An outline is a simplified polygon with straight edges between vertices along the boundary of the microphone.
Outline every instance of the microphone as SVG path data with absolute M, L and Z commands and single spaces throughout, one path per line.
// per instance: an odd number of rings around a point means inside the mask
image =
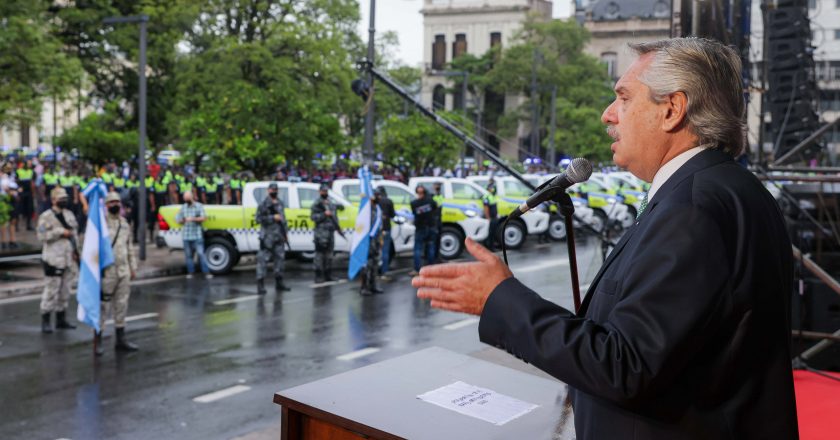
M 577 158 L 572 160 L 565 173 L 558 176 L 538 187 L 534 194 L 509 215 L 512 218 L 517 218 L 544 202 L 549 200 L 558 193 L 577 183 L 583 182 L 589 179 L 592 173 L 592 166 L 589 161 L 583 158 Z

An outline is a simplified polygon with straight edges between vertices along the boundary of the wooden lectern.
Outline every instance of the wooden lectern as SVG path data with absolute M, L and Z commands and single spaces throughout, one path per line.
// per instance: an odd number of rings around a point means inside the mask
M 567 388 L 565 384 L 439 348 L 434 347 L 275 393 L 274 402 L 282 406 L 282 440 L 313 439 L 321 440 L 360 439 L 435 439 L 551 439 L 571 423 L 572 414 L 566 398 Z M 458 381 L 484 388 L 527 402 L 539 405 L 535 410 L 500 426 L 419 400 L 417 396 Z

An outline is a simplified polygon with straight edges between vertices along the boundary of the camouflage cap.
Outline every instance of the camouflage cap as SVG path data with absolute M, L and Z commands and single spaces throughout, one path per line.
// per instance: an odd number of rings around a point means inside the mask
M 111 191 L 106 195 L 105 199 L 105 203 L 111 202 L 114 201 L 121 201 L 121 197 L 120 197 L 119 193 L 115 192 L 116 191 Z
M 268 189 L 278 189 L 278 186 L 276 182 L 272 182 L 268 185 Z
M 329 191 L 330 190 L 330 186 L 325 183 L 322 183 L 319 188 L 319 190 L 325 191 Z
M 59 186 L 58 186 L 54 188 L 53 188 L 50 194 L 51 199 L 54 200 L 64 199 L 68 198 L 68 195 L 66 191 L 63 187 Z

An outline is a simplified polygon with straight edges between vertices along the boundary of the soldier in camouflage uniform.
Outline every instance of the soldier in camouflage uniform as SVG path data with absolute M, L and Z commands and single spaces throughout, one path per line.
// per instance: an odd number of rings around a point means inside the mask
M 56 313 L 56 329 L 72 329 L 76 327 L 68 323 L 65 315 L 69 301 L 71 285 L 77 272 L 79 259 L 78 248 L 78 226 L 74 214 L 67 208 L 68 200 L 67 192 L 62 187 L 56 187 L 50 192 L 52 207 L 44 212 L 38 217 L 37 237 L 43 243 L 42 260 L 47 280 L 42 295 L 40 310 L 42 317 L 42 333 L 49 333 L 53 331 L 50 320 L 52 311 Z
M 380 263 L 380 254 L 383 238 L 381 223 L 376 233 L 371 237 L 368 252 L 368 257 L 366 266 L 362 269 L 360 294 L 366 296 L 383 293 L 385 291 L 378 287 L 377 279 Z M 379 209 L 378 204 L 379 198 L 379 194 L 377 194 L 369 200 L 372 202 L 371 211 L 371 225 L 375 225 Z
M 287 235 L 287 226 L 283 201 L 278 198 L 278 187 L 275 182 L 268 185 L 268 196 L 259 205 L 256 215 L 256 221 L 262 226 L 259 234 L 260 242 L 260 248 L 257 255 L 257 264 L 256 273 L 258 289 L 258 294 L 262 295 L 266 293 L 264 285 L 264 280 L 267 270 L 268 261 L 273 255 L 274 261 L 274 272 L 276 293 L 291 290 L 283 284 L 285 250 Z
M 137 261 L 131 249 L 131 229 L 127 220 L 120 215 L 121 207 L 121 199 L 119 194 L 115 192 L 109 192 L 105 199 L 107 210 L 106 221 L 111 240 L 114 259 L 114 264 L 105 269 L 102 278 L 102 293 L 99 323 L 100 332 L 94 334 L 94 350 L 96 356 L 100 356 L 105 352 L 102 343 L 102 335 L 108 310 L 112 308 L 116 337 L 115 350 L 133 352 L 140 348 L 125 339 L 125 320 L 128 306 L 130 291 L 130 281 L 136 277 Z
M 330 201 L 328 195 L 329 187 L 323 183 L 319 188 L 320 198 L 312 204 L 310 217 L 314 223 L 314 234 L 315 256 L 314 262 L 316 277 L 316 282 L 333 281 L 331 274 L 331 269 L 334 247 L 334 233 L 338 228 L 338 223 L 336 217 L 336 205 Z

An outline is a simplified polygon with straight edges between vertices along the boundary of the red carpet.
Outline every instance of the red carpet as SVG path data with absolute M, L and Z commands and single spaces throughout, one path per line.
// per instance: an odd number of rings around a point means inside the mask
M 835 440 L 840 439 L 840 382 L 829 379 L 807 371 L 794 371 L 794 376 L 800 440 Z M 840 378 L 840 374 L 830 373 L 835 377 Z

